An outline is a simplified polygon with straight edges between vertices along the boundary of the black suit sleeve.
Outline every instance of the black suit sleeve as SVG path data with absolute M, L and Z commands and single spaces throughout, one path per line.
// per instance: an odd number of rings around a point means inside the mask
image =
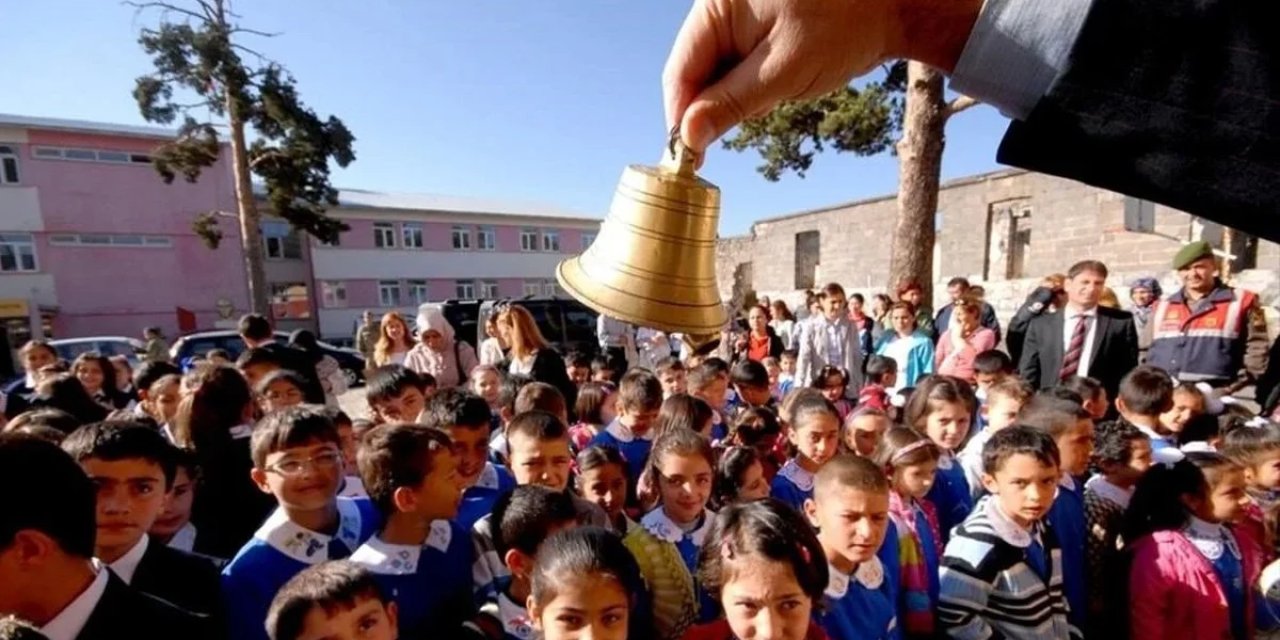
M 1041 388 L 1041 372 L 1042 364 L 1040 358 L 1040 350 L 1043 339 L 1043 322 L 1032 321 L 1028 326 L 1021 349 L 1021 357 L 1018 368 L 1021 377 L 1036 389 Z

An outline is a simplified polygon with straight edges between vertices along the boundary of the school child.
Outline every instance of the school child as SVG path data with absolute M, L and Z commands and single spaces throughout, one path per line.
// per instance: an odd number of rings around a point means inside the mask
M 491 418 L 490 455 L 490 461 L 495 464 L 506 465 L 509 452 L 507 446 L 505 434 L 506 425 L 517 413 L 516 404 L 524 387 L 535 382 L 532 378 L 523 374 L 507 374 L 503 379 L 499 396 L 499 411 Z
M 1099 381 L 1091 377 L 1073 376 L 1062 382 L 1061 386 L 1074 392 L 1080 396 L 1082 407 L 1090 414 L 1090 419 L 1096 422 L 1104 419 L 1107 415 L 1111 404 L 1105 389 Z
M 532 591 L 531 582 L 541 546 L 548 537 L 559 531 L 576 527 L 577 521 L 572 502 L 568 494 L 536 485 L 522 485 L 503 495 L 495 504 L 492 516 L 495 549 L 505 566 L 507 575 L 496 584 L 493 590 L 477 594 L 481 612 L 499 622 L 504 640 L 533 640 L 532 618 L 526 608 Z
M 323 562 L 305 569 L 289 580 L 273 598 L 265 622 L 268 637 L 272 640 L 307 640 L 318 638 L 329 640 L 395 640 L 401 637 L 397 620 L 398 608 L 393 599 L 379 587 L 375 577 L 366 569 L 349 561 Z
M 616 447 L 627 461 L 629 485 L 634 487 L 647 463 L 654 436 L 653 430 L 663 401 L 662 387 L 657 377 L 647 371 L 636 369 L 624 375 L 619 386 L 616 419 L 591 441 L 591 445 L 604 445 Z
M 713 428 L 714 412 L 710 406 L 700 398 L 686 394 L 675 394 L 665 399 L 659 412 L 657 422 L 653 431 L 655 438 L 668 430 L 682 428 L 691 429 L 712 442 L 713 446 L 719 446 L 721 441 L 714 439 Z
M 795 385 L 796 367 L 797 366 L 798 354 L 797 350 L 788 348 L 783 350 L 778 358 L 780 370 L 778 378 L 779 390 L 782 397 L 785 397 Z
M 6 385 L 0 392 L 0 398 L 3 402 L 0 411 L 7 419 L 11 419 L 30 409 L 37 394 L 38 373 L 43 367 L 56 363 L 59 357 L 55 349 L 46 340 L 30 340 L 24 344 L 18 353 L 25 375 Z
M 350 556 L 350 561 L 371 571 L 382 590 L 396 602 L 398 625 L 405 637 L 416 638 L 457 633 L 475 617 L 471 585 L 472 548 L 468 532 L 452 521 L 456 516 L 463 492 L 448 434 L 437 428 L 406 424 L 382 425 L 368 434 L 359 451 L 359 468 L 371 500 L 383 518 L 383 527 Z
M 164 600 L 192 612 L 219 618 L 219 580 L 217 567 L 209 561 L 149 539 L 148 531 L 160 514 L 173 487 L 175 464 L 173 447 L 155 430 L 139 423 L 119 422 L 101 422 L 82 427 L 63 440 L 62 448 L 77 461 L 97 487 L 97 533 L 95 539 L 95 556 L 110 567 L 121 580 L 138 590 Z
M 772 411 L 765 409 L 749 409 L 739 413 L 728 442 L 732 446 L 748 447 L 754 449 L 762 466 L 766 483 L 771 484 L 779 469 L 786 463 L 788 442 L 783 436 L 783 431 L 778 418 Z
M 143 398 L 139 404 L 142 413 L 141 417 L 147 417 L 155 421 L 159 426 L 161 431 L 170 442 L 174 441 L 173 424 L 176 419 L 181 398 L 181 376 L 177 374 L 168 374 L 152 381 L 142 394 Z
M 168 362 L 144 362 L 134 369 L 131 379 L 131 385 L 137 394 L 138 403 L 133 410 L 140 416 L 150 415 L 142 405 L 149 399 L 149 390 L 153 384 L 165 376 L 174 375 L 181 378 L 182 372 L 178 367 Z M 164 423 L 157 419 L 157 422 Z
M 540 546 L 530 582 L 530 594 L 527 607 L 534 629 L 541 633 L 540 640 L 572 640 L 585 637 L 602 640 L 620 640 L 652 637 L 650 618 L 641 602 L 643 583 L 637 563 L 615 532 L 595 527 L 580 527 L 554 533 Z
M 933 483 L 940 454 L 938 448 L 929 438 L 910 428 L 896 426 L 886 433 L 872 459 L 889 476 L 889 514 L 898 535 L 899 561 L 898 600 L 894 603 L 904 638 L 933 638 L 937 627 L 934 616 L 939 594 L 938 575 L 942 550 L 941 537 L 935 508 L 925 497 Z
M 431 390 L 435 387 L 434 379 L 406 368 L 401 365 L 384 365 L 371 370 L 366 378 L 365 397 L 376 423 L 415 422 L 424 411 Z
M 812 387 L 820 390 L 825 398 L 836 408 L 838 417 L 841 422 L 848 416 L 852 408 L 845 396 L 847 385 L 847 377 L 844 371 L 836 367 L 828 365 L 823 367 L 814 378 Z
M 344 412 L 338 409 L 329 407 L 326 412 L 338 430 L 343 458 L 343 480 L 339 490 L 339 497 L 368 497 L 359 473 L 357 462 L 359 439 L 356 435 L 354 421 Z
M 444 389 L 434 395 L 418 420 L 422 425 L 438 428 L 449 434 L 453 450 L 458 459 L 458 472 L 463 488 L 462 502 L 455 521 L 468 532 L 480 518 L 491 512 L 498 497 L 516 485 L 515 480 L 507 469 L 488 460 L 490 430 L 489 411 L 485 402 L 477 396 L 457 389 Z
M 578 493 L 582 498 L 591 502 L 603 510 L 610 524 L 611 529 L 620 535 L 624 535 L 636 524 L 628 518 L 625 512 L 628 488 L 626 462 L 615 447 L 597 445 L 588 447 L 577 454 L 576 460 Z
M 81 383 L 85 390 L 93 400 L 110 411 L 125 408 L 128 401 L 120 395 L 116 387 L 116 377 L 114 368 L 111 364 L 109 359 L 95 352 L 85 352 L 76 357 L 71 366 L 72 372 Z
M 885 411 L 890 410 L 890 399 L 888 389 L 895 387 L 897 381 L 898 367 L 897 361 L 887 356 L 879 355 L 870 355 L 867 361 L 864 386 L 859 390 L 858 399 L 858 405 Z
M 867 406 L 860 406 L 851 412 L 845 420 L 843 439 L 843 443 L 845 451 L 864 457 L 872 457 L 880 443 L 883 436 L 892 424 L 886 413 L 882 410 Z
M 968 384 L 958 379 L 944 376 L 931 376 L 922 380 L 904 410 L 904 423 L 929 437 L 941 450 L 935 482 L 926 497 L 936 506 L 944 545 L 949 538 L 952 529 L 963 521 L 973 509 L 973 499 L 964 470 L 954 457 L 967 436 L 976 401 Z
M 1131 371 L 1122 378 L 1117 395 L 1116 408 L 1121 418 L 1136 427 L 1151 439 L 1154 453 L 1166 448 L 1177 448 L 1176 436 L 1160 423 L 1160 415 L 1169 410 L 1173 402 L 1173 381 L 1163 370 L 1147 365 L 1141 365 Z
M 581 451 L 587 447 L 592 439 L 616 418 L 616 388 L 610 383 L 586 382 L 580 386 L 574 409 L 574 413 L 578 421 L 570 429 L 571 442 L 575 451 Z
M 43 408 L 30 410 L 13 418 L 0 429 L 1 433 L 15 433 L 29 435 L 59 445 L 72 432 L 81 426 L 80 422 L 71 415 L 56 409 Z
M 761 363 L 765 368 L 767 376 L 771 402 L 780 402 L 785 392 L 780 386 L 779 381 L 779 377 L 781 374 L 781 368 L 777 359 L 771 356 L 763 359 Z
M 770 495 L 799 510 L 803 508 L 804 501 L 813 496 L 814 474 L 838 453 L 840 421 L 835 407 L 824 397 L 799 399 L 791 408 L 791 423 L 787 433 L 788 440 L 796 452 L 780 469 L 772 481 Z
M 657 361 L 654 372 L 657 376 L 662 387 L 664 398 L 677 394 L 687 393 L 686 368 L 679 358 L 670 356 Z
M 1240 517 L 1247 502 L 1243 470 L 1224 456 L 1209 452 L 1185 453 L 1172 448 L 1156 452 L 1154 463 L 1138 482 L 1128 508 L 1122 537 L 1131 555 L 1128 589 L 1129 637 L 1174 640 L 1213 638 L 1253 638 L 1253 596 L 1259 572 L 1249 538 L 1237 537 L 1228 525 Z
M 1013 375 L 1016 371 L 1016 366 L 1008 354 L 999 350 L 993 349 L 979 353 L 975 358 L 974 364 L 976 383 L 975 393 L 980 399 L 984 399 L 989 389 L 996 384 Z
M 267 374 L 284 369 L 284 364 L 279 355 L 274 351 L 262 348 L 253 347 L 245 350 L 236 358 L 235 366 L 245 378 L 251 389 L 256 389 L 258 384 Z
M 1054 532 L 1060 548 L 1063 565 L 1063 586 L 1070 607 L 1069 619 L 1075 628 L 1084 630 L 1087 618 L 1089 585 L 1087 570 L 1086 539 L 1088 534 L 1083 497 L 1083 488 L 1080 481 L 1088 469 L 1093 450 L 1094 430 L 1091 415 L 1081 406 L 1070 401 L 1041 395 L 1033 398 L 1019 415 L 1019 424 L 1039 429 L 1054 439 L 1059 455 L 1060 478 L 1057 497 L 1053 502 L 1046 520 Z
M 733 503 L 757 500 L 768 497 L 770 489 L 769 481 L 765 478 L 764 469 L 759 454 L 754 448 L 735 446 L 727 449 L 721 454 L 717 463 L 711 503 L 718 509 Z
M 255 389 L 262 411 L 266 413 L 302 404 L 305 400 L 303 389 L 305 382 L 301 376 L 291 371 L 285 370 L 277 370 L 263 376 L 258 382 Z
M 228 351 L 224 349 L 214 348 L 205 353 L 205 357 L 207 361 L 213 364 L 224 366 L 234 366 L 235 362 Z
M 728 400 L 729 382 L 727 365 L 718 358 L 707 358 L 700 364 L 690 370 L 687 376 L 688 393 L 706 402 L 713 409 L 712 428 L 712 439 L 723 439 L 727 434 L 727 421 L 732 419 Z
M 816 473 L 813 496 L 805 501 L 803 509 L 810 523 L 817 531 L 817 536 L 829 566 L 829 581 L 824 593 L 825 605 L 817 620 L 831 638 L 885 640 L 897 636 L 894 582 L 887 579 L 887 570 L 877 554 L 888 534 L 890 501 L 890 486 L 883 470 L 870 460 L 845 453 L 833 459 Z
M 585 353 L 576 350 L 568 353 L 564 358 L 566 373 L 570 381 L 580 389 L 586 383 L 590 381 L 591 375 L 591 358 Z
M 513 417 L 531 411 L 541 411 L 549 413 L 555 416 L 564 424 L 569 424 L 568 406 L 565 396 L 558 388 L 545 382 L 533 381 L 523 386 L 516 398 Z M 507 427 L 509 431 L 509 419 Z
M 1171 434 L 1173 439 L 1181 445 L 1185 443 L 1184 432 L 1190 423 L 1206 413 L 1206 398 L 1203 392 L 1193 384 L 1187 383 L 1179 383 L 1173 388 L 1171 408 L 1160 414 L 1159 419 L 1161 429 Z
M 193 450 L 173 447 L 175 467 L 174 479 L 162 511 L 148 531 L 148 536 L 157 543 L 167 545 L 180 551 L 191 552 L 196 548 L 198 530 L 191 520 L 192 507 L 195 499 L 196 490 L 201 478 L 199 464 Z
M 965 474 L 971 495 L 975 502 L 983 494 L 982 477 L 982 449 L 992 434 L 1015 423 L 1020 412 L 1033 394 L 1031 387 L 1019 378 L 1006 378 L 988 387 L 986 398 L 979 409 L 979 418 L 986 423 L 985 428 L 971 437 L 957 458 Z
M 1280 513 L 1280 503 L 1277 499 L 1277 491 L 1280 487 L 1280 426 L 1261 419 L 1250 422 L 1236 422 L 1226 433 L 1223 439 L 1222 453 L 1243 469 L 1245 488 L 1248 499 L 1241 518 L 1235 523 L 1234 530 L 1237 536 L 1248 541 L 1248 546 L 1256 551 L 1255 566 L 1264 568 L 1277 560 L 1277 518 Z M 1274 633 L 1280 626 L 1276 613 L 1280 608 L 1268 606 L 1259 608 L 1257 619 L 1259 633 Z
M 762 363 L 751 360 L 743 360 L 734 364 L 730 374 L 730 379 L 737 395 L 741 402 L 741 407 L 760 407 L 767 408 L 772 405 L 772 395 L 768 370 Z
M 1094 587 L 1088 591 L 1090 630 L 1101 632 L 1114 628 L 1108 601 L 1114 592 L 1108 588 L 1117 576 L 1111 574 L 1119 567 L 1118 542 L 1125 511 L 1129 505 L 1134 487 L 1141 476 L 1151 465 L 1152 455 L 1150 440 L 1133 426 L 1123 421 L 1101 423 L 1095 430 L 1093 461 L 1099 472 L 1086 482 L 1083 501 L 1086 517 L 1086 565 L 1088 581 Z
M 597 355 L 591 359 L 591 381 L 613 383 L 617 381 L 617 376 L 618 372 L 614 370 L 613 365 L 605 355 Z
M 656 481 L 659 504 L 641 518 L 640 523 L 625 536 L 624 543 L 636 558 L 651 592 L 656 637 L 666 640 L 678 639 L 693 623 L 709 621 L 717 617 L 716 605 L 698 585 L 695 578 L 698 555 L 715 516 L 706 507 L 711 496 L 714 474 L 714 456 L 710 443 L 694 432 L 687 430 L 673 430 L 663 434 L 656 440 L 649 460 L 650 472 Z
M 1017 425 L 993 433 L 983 449 L 984 470 L 983 481 L 987 494 L 954 532 L 945 548 L 940 575 L 940 591 L 937 618 L 942 635 L 954 638 L 984 638 L 997 637 L 1026 640 L 1065 640 L 1082 636 L 1068 621 L 1068 604 L 1062 592 L 1062 559 L 1054 529 L 1044 523 L 1061 477 L 1058 451 L 1052 437 L 1039 429 Z
M 114 380 L 117 393 L 123 405 L 122 409 L 132 409 L 139 400 L 138 390 L 133 386 L 133 369 L 127 357 L 120 355 L 115 355 L 108 358 L 114 372 Z
M 305 568 L 321 562 L 348 557 L 378 529 L 378 517 L 370 502 L 336 496 L 342 476 L 341 440 L 331 419 L 320 408 L 292 407 L 268 415 L 254 428 L 251 445 L 253 464 L 251 475 L 261 491 L 273 495 L 280 505 L 222 571 L 222 590 L 229 620 L 229 635 L 241 639 L 265 638 L 263 623 L 274 594 L 293 576 Z
M 764 638 L 788 640 L 825 640 L 827 636 L 813 615 L 822 602 L 830 581 L 830 570 L 823 549 L 812 528 L 798 512 L 775 500 L 766 499 L 731 504 L 718 513 L 700 558 L 698 578 L 724 611 L 724 619 L 691 628 L 683 640 L 734 640 L 738 638 Z
M 501 374 L 497 367 L 493 365 L 479 365 L 471 371 L 469 378 L 470 390 L 486 401 L 491 411 L 497 413 L 500 409 L 499 400 L 502 379 Z

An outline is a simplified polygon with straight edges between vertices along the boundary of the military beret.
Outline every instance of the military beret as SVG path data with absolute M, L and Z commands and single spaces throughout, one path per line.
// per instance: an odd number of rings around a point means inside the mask
M 1196 261 L 1206 257 L 1211 258 L 1215 255 L 1212 247 L 1207 241 L 1196 241 L 1185 245 L 1175 254 L 1173 261 L 1173 269 L 1178 270 L 1183 269 L 1189 266 Z

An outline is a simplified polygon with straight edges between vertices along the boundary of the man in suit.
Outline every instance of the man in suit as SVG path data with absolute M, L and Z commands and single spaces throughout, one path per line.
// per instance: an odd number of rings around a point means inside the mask
M 264 316 L 257 314 L 246 314 L 239 320 L 238 331 L 248 350 L 256 348 L 272 353 L 281 364 L 283 368 L 299 374 L 305 382 L 304 394 L 306 403 L 325 405 L 325 393 L 318 376 L 314 362 L 302 351 L 277 342 L 272 328 L 269 322 Z
M 213 634 L 199 617 L 131 588 L 93 557 L 95 536 L 95 486 L 72 458 L 52 443 L 23 435 L 0 434 L 0 486 L 11 488 L 0 494 L 0 588 L 0 615 L 13 615 L 39 626 L 41 633 L 51 640 L 117 640 L 123 638 L 150 640 L 213 638 Z
M 951 89 L 996 107 L 1014 120 L 1000 148 L 999 162 L 1065 177 L 1172 206 L 1267 239 L 1280 239 L 1280 225 L 1274 224 L 1280 201 L 1273 177 L 1280 172 L 1280 138 L 1275 118 L 1260 117 L 1279 98 L 1273 61 L 1280 57 L 1280 41 L 1272 37 L 1272 4 L 1221 0 L 834 0 L 827 2 L 748 0 L 696 0 L 680 31 L 663 72 L 666 121 L 698 153 L 745 118 L 767 112 L 782 101 L 817 97 L 846 85 L 852 77 L 871 72 L 885 61 L 907 57 L 952 75 Z
M 1021 377 L 1038 389 L 1053 387 L 1074 376 L 1091 377 L 1098 380 L 1107 391 L 1108 397 L 1115 398 L 1121 378 L 1137 365 L 1138 355 L 1137 333 L 1130 313 L 1097 305 L 1108 275 L 1107 267 L 1099 261 L 1087 260 L 1074 264 L 1068 272 L 1065 284 L 1067 303 L 1059 310 L 1035 318 L 1029 325 L 1019 365 Z

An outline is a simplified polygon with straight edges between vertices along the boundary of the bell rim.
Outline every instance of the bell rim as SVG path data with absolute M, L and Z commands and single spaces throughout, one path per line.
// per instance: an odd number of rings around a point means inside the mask
M 560 286 L 576 300 L 599 313 L 639 326 L 655 329 L 669 333 L 678 333 L 692 335 L 720 334 L 727 322 L 727 314 L 721 304 L 709 305 L 684 305 L 667 302 L 657 302 L 658 305 L 673 308 L 698 309 L 708 309 L 721 318 L 719 323 L 712 325 L 702 325 L 698 326 L 673 324 L 651 318 L 642 318 L 627 311 L 602 304 L 588 296 L 566 272 L 568 270 L 584 273 L 578 263 L 580 255 L 565 260 L 557 265 L 556 276 Z M 601 283 L 596 285 L 607 286 Z

